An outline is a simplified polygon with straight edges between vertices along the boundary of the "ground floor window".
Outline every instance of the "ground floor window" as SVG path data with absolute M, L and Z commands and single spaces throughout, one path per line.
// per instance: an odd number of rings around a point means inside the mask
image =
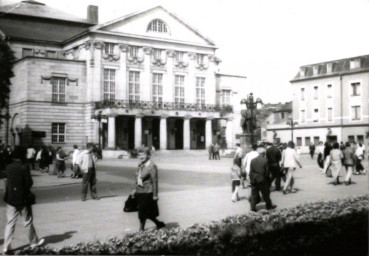
M 319 137 L 317 136 L 315 137 L 314 138 L 314 145 L 317 146 L 319 145 Z
M 355 141 L 355 136 L 351 135 L 348 136 L 348 141 L 351 142 Z
M 305 137 L 305 146 L 309 146 L 311 142 L 310 137 Z
M 297 146 L 302 146 L 302 138 L 300 137 L 298 137 L 296 138 L 297 142 Z
M 65 141 L 65 123 L 52 123 L 52 143 L 64 143 Z
M 357 135 L 357 141 L 358 143 L 362 143 L 363 145 L 364 141 L 364 136 L 362 135 Z

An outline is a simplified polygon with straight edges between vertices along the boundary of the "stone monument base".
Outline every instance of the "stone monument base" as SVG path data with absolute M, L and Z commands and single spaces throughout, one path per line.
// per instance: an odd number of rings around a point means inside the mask
M 240 142 L 240 144 L 242 148 L 244 153 L 246 153 L 252 150 L 252 144 L 255 143 L 256 143 L 255 139 L 255 135 L 253 139 L 254 139 L 253 143 L 252 142 L 252 135 L 248 134 L 240 134 L 238 135 Z

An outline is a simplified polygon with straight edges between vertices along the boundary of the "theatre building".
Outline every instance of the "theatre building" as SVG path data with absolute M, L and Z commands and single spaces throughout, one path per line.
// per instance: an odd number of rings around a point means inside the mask
M 105 150 L 130 150 L 142 145 L 153 146 L 157 149 L 204 149 L 212 142 L 218 142 L 229 148 L 234 147 L 236 134 L 240 132 L 239 123 L 240 88 L 245 85 L 245 77 L 218 73 L 219 58 L 215 54 L 217 47 L 210 39 L 172 13 L 160 6 L 125 16 L 102 24 L 98 24 L 98 6 L 87 6 L 87 19 L 78 18 L 35 1 L 23 1 L 17 4 L 0 7 L 0 34 L 8 38 L 17 59 L 12 80 L 9 111 L 10 115 L 8 125 L 2 125 L 1 141 L 5 141 L 7 136 L 10 145 L 27 144 L 61 146 L 70 149 L 74 144 L 82 145 L 88 142 L 100 143 Z M 8 137 L 5 131 L 8 126 Z

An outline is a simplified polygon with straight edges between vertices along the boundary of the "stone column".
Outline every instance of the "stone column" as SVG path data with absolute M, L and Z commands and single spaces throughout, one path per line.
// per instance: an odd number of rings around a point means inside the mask
M 186 117 L 184 118 L 183 133 L 183 149 L 188 150 L 190 149 L 190 117 Z
M 116 147 L 116 129 L 115 120 L 115 116 L 109 116 L 108 119 L 108 148 L 111 149 L 115 149 Z
M 226 127 L 226 136 L 227 148 L 234 148 L 233 141 L 233 120 L 232 118 L 228 118 L 227 120 Z
M 208 118 L 206 119 L 205 134 L 205 148 L 209 148 L 208 147 L 212 141 L 212 118 Z
M 160 120 L 160 150 L 166 150 L 167 148 L 167 118 L 166 116 L 162 116 Z
M 140 116 L 136 116 L 135 121 L 135 148 L 141 147 L 142 145 L 142 117 Z

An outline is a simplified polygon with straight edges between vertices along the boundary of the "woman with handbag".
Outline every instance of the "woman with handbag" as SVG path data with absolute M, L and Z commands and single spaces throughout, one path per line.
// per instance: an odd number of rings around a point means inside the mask
M 35 195 L 30 190 L 33 183 L 29 168 L 30 167 L 21 162 L 25 159 L 25 151 L 17 146 L 12 153 L 11 157 L 13 160 L 11 164 L 7 165 L 6 170 L 6 175 L 7 175 L 4 199 L 6 203 L 6 209 L 7 221 L 5 229 L 3 252 L 4 254 L 8 254 L 11 250 L 11 242 L 13 238 L 17 218 L 20 214 L 24 221 L 24 225 L 28 232 L 28 236 L 30 243 L 30 247 L 33 248 L 41 245 L 44 243 L 44 239 L 38 239 L 33 223 L 32 205 L 35 204 Z
M 138 212 L 138 216 L 140 223 L 140 231 L 144 231 L 145 227 L 146 220 L 149 219 L 154 222 L 158 230 L 159 229 L 165 227 L 165 223 L 156 219 L 159 215 L 159 211 L 157 202 L 159 198 L 158 197 L 158 170 L 156 165 L 151 159 L 151 152 L 149 148 L 144 147 L 138 150 L 138 156 L 141 162 L 138 167 L 138 169 L 136 172 L 136 188 L 132 195 L 136 197 L 137 201 Z

